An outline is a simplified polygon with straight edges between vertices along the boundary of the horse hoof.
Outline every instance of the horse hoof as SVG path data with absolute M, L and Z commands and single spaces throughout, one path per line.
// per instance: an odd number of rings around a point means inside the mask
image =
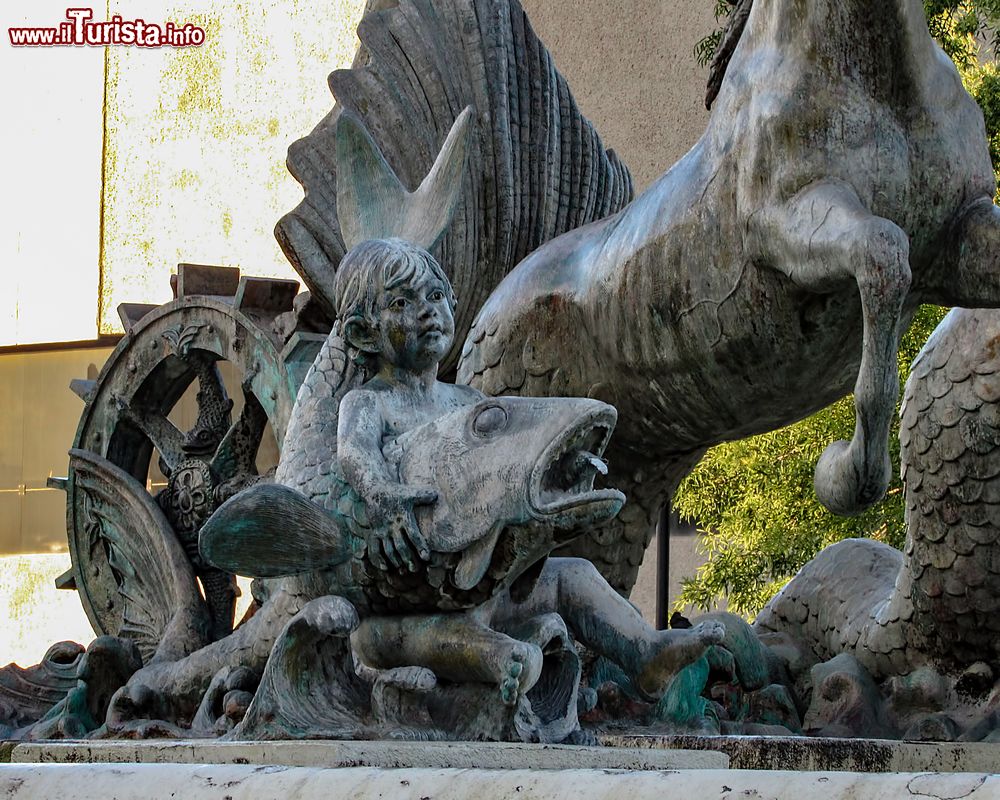
M 891 468 L 887 452 L 881 468 L 866 465 L 856 457 L 849 441 L 837 440 L 826 448 L 817 463 L 814 475 L 814 488 L 819 502 L 832 513 L 842 516 L 854 516 L 863 512 L 883 498 L 888 487 Z

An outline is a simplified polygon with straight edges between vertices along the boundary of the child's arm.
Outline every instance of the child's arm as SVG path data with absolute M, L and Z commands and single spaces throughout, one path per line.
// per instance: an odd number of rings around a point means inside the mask
M 416 570 L 414 550 L 423 561 L 430 557 L 429 547 L 415 520 L 413 505 L 434 503 L 438 494 L 428 487 L 408 486 L 399 483 L 397 477 L 391 473 L 381 451 L 383 420 L 374 393 L 363 390 L 353 390 L 346 394 L 340 403 L 338 427 L 338 460 L 344 477 L 366 503 L 371 527 L 382 549 L 370 541 L 369 551 L 376 566 L 384 567 L 382 556 L 398 569 L 404 564 L 412 571 Z

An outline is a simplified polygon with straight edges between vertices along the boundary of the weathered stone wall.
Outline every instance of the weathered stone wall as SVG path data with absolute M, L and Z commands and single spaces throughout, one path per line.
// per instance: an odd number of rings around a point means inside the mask
M 606 145 L 614 147 L 633 173 L 639 192 L 688 150 L 702 133 L 709 118 L 703 102 L 707 69 L 699 67 L 692 51 L 697 41 L 716 27 L 709 0 L 523 0 L 523 5 L 541 39 L 548 45 L 561 72 L 565 75 L 584 114 L 594 123 Z
M 206 43 L 194 48 L 148 50 L 132 47 L 109 48 L 106 80 L 103 232 L 99 323 L 102 334 L 122 330 L 115 310 L 120 302 L 164 302 L 170 298 L 168 276 L 180 261 L 241 267 L 245 274 L 295 278 L 271 233 L 277 218 L 301 199 L 301 189 L 284 167 L 287 145 L 309 132 L 334 104 L 325 80 L 330 71 L 349 65 L 358 44 L 353 31 L 363 11 L 363 0 L 288 0 L 260 5 L 237 5 L 217 0 L 193 0 L 173 5 L 168 18 L 204 27 Z M 127 17 L 134 12 L 128 4 L 112 2 L 109 11 Z

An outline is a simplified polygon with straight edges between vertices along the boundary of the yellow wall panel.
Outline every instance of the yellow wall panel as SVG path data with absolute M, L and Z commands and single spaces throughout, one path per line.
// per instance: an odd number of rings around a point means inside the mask
M 245 274 L 296 278 L 271 233 L 277 220 L 301 200 L 301 188 L 288 173 L 284 163 L 288 144 L 309 132 L 334 105 L 325 79 L 333 69 L 349 65 L 358 44 L 354 32 L 365 4 L 359 0 L 297 0 L 261 6 L 235 5 L 217 0 L 173 4 L 163 18 L 204 27 L 206 44 L 195 48 L 153 50 L 129 47 L 109 48 L 106 113 L 105 216 L 100 327 L 103 334 L 121 330 L 115 310 L 119 302 L 164 302 L 170 298 L 168 276 L 180 261 L 241 267 Z M 134 4 L 111 2 L 111 13 L 134 14 Z
M 21 482 L 24 438 L 26 434 L 21 423 L 23 415 L 25 356 L 18 354 L 0 356 L 0 407 L 3 411 L 0 415 L 0 498 L 11 491 L 15 491 Z M 0 513 L 0 525 L 5 516 Z
M 112 351 L 108 348 L 85 349 L 0 355 L 0 476 L 0 555 L 64 551 L 67 546 L 65 522 L 65 497 L 64 492 L 46 487 L 48 476 L 66 476 L 69 451 L 84 404 L 68 387 L 71 379 L 94 377 Z
M 65 552 L 67 548 L 66 519 L 66 495 L 62 490 L 42 488 L 27 488 L 21 502 L 21 535 L 19 548 L 11 552 L 22 553 L 50 553 Z
M 23 388 L 23 423 L 26 434 L 23 458 L 23 481 L 28 489 L 44 488 L 46 479 L 51 475 L 64 476 L 68 465 L 67 451 L 72 444 L 84 403 L 68 388 L 71 380 L 97 374 L 110 352 L 105 348 L 98 349 L 56 351 L 24 354 L 25 370 Z

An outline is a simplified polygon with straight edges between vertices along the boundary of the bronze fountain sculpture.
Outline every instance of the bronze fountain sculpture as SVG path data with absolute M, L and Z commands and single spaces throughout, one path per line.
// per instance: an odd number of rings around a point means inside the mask
M 114 678 L 47 693 L 62 697 L 41 720 L 10 716 L 19 735 L 302 737 L 398 736 L 583 741 L 603 724 L 745 731 L 762 722 L 818 732 L 843 723 L 820 686 L 836 658 L 855 657 L 857 686 L 929 669 L 965 675 L 976 658 L 990 671 L 997 652 L 964 636 L 969 653 L 946 665 L 929 597 L 956 595 L 955 620 L 992 609 L 991 580 L 974 555 L 991 540 L 988 487 L 972 491 L 957 473 L 942 491 L 918 456 L 958 447 L 939 430 L 960 426 L 962 446 L 989 460 L 992 427 L 967 419 L 969 402 L 940 412 L 934 403 L 980 369 L 925 355 L 946 376 L 918 369 L 904 420 L 915 456 L 906 463 L 914 541 L 942 541 L 941 528 L 917 540 L 921 518 L 956 524 L 955 495 L 986 520 L 945 549 L 915 543 L 908 573 L 895 555 L 876 554 L 879 581 L 826 603 L 845 556 L 823 555 L 751 627 L 733 616 L 709 617 L 693 630 L 654 631 L 618 593 L 630 591 L 659 507 L 708 447 L 797 420 L 854 389 L 857 419 L 853 440 L 830 444 L 816 468 L 816 493 L 831 510 L 851 514 L 881 499 L 888 481 L 887 436 L 895 399 L 898 340 L 918 303 L 1000 306 L 995 187 L 980 113 L 928 33 L 918 1 L 758 0 L 735 18 L 709 129 L 691 151 L 634 201 L 628 171 L 583 117 L 516 0 L 405 0 L 365 16 L 357 67 L 330 76 L 337 107 L 289 152 L 289 167 L 305 188 L 304 202 L 279 222 L 275 235 L 311 293 L 293 302 L 294 289 L 242 280 L 228 311 L 181 290 L 175 310 L 124 309 L 132 329 L 96 386 L 79 387 L 88 401 L 68 479 L 74 579 L 98 628 L 122 639 L 99 639 Z M 164 422 L 175 388 L 196 377 L 204 395 L 198 429 L 185 436 Z M 235 424 L 212 370 L 215 360 L 245 355 L 244 410 Z M 256 576 L 254 613 L 230 632 L 232 573 Z M 268 419 L 282 450 L 274 476 L 256 476 L 251 454 Z M 155 504 L 140 483 L 155 447 L 171 477 L 165 496 Z M 973 702 L 962 725 L 988 736 L 991 724 Z M 925 724 L 901 714 L 854 734 Z M 611 684 L 632 703 L 617 717 L 606 697 Z M 971 576 L 986 594 L 959 592 L 954 577 Z M 236 314 L 244 311 L 270 331 L 253 334 Z M 55 686 L 54 667 L 42 664 L 34 677 Z M 993 468 L 975 463 L 970 474 L 985 481 Z

